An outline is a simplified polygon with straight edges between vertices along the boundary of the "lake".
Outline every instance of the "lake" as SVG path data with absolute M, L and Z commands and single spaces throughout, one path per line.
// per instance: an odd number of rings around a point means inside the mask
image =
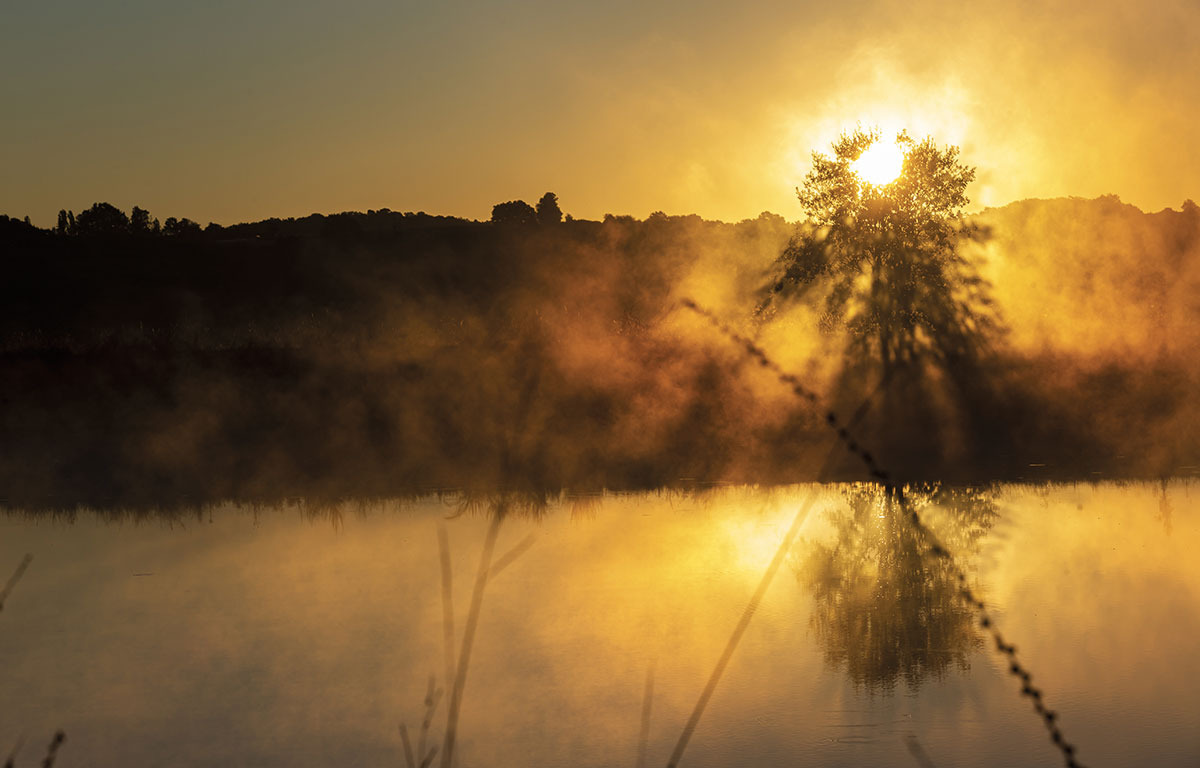
M 0 519 L 0 579 L 7 580 L 27 552 L 33 559 L 0 612 L 0 754 L 20 745 L 16 765 L 39 764 L 56 729 L 67 734 L 56 765 L 406 765 L 403 723 L 417 764 L 436 745 L 433 766 L 441 763 L 453 679 L 462 676 L 453 755 L 457 766 L 665 766 L 725 651 L 731 652 L 678 762 L 684 766 L 1058 766 L 1065 761 L 977 613 L 960 598 L 959 574 L 1015 651 L 1084 766 L 1200 766 L 1200 483 L 1174 481 L 1149 484 L 1014 485 L 908 493 L 909 502 L 959 565 L 928 555 L 928 540 L 872 485 L 818 485 L 552 497 L 544 505 L 513 497 L 448 495 L 414 500 L 257 508 L 218 505 L 182 514 L 141 517 L 102 511 L 63 516 L 8 510 Z M 752 612 L 746 610 L 792 525 L 796 533 Z M 423 730 L 431 684 L 433 714 Z

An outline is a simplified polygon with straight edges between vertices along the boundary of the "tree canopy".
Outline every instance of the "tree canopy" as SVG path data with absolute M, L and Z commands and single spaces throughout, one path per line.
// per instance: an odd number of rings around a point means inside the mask
M 537 214 L 534 208 L 521 199 L 497 204 L 493 206 L 491 220 L 494 224 L 509 225 L 529 225 L 537 222 Z
M 123 211 L 106 202 L 96 203 L 90 208 L 81 212 L 75 219 L 74 233 L 81 235 L 112 235 L 128 233 L 130 226 L 129 218 Z
M 877 366 L 885 380 L 897 369 L 926 361 L 950 368 L 977 354 L 997 325 L 985 285 L 960 247 L 965 241 L 981 239 L 986 233 L 963 221 L 967 186 L 974 178 L 974 169 L 960 162 L 958 147 L 939 148 L 930 138 L 917 142 L 903 131 L 894 139 L 904 158 L 898 178 L 881 184 L 867 181 L 854 164 L 874 143 L 885 141 L 878 130 L 857 130 L 842 135 L 832 146 L 832 155 L 813 152 L 813 167 L 797 194 L 810 220 L 786 248 L 779 262 L 780 271 L 773 293 L 784 298 L 824 286 L 823 327 L 844 327 L 848 334 L 848 353 L 858 360 Z
M 561 222 L 563 215 L 558 200 L 557 195 L 552 192 L 546 192 L 538 202 L 536 208 L 536 214 L 538 223 L 542 225 L 555 224 Z

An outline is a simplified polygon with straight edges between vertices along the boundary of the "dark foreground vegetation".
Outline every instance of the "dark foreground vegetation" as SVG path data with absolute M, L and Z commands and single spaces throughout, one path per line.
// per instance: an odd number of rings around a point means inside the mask
M 836 453 L 824 416 L 681 300 L 691 299 L 727 321 L 854 422 L 856 437 L 898 478 L 956 481 L 1143 478 L 1195 473 L 1200 462 L 1199 370 L 1200 215 L 1195 205 L 1151 215 L 1104 197 L 1095 201 L 1028 201 L 976 216 L 993 234 L 979 249 L 1004 331 L 971 371 L 977 397 L 949 396 L 944 373 L 898 383 L 884 394 L 850 383 L 837 335 L 811 301 L 761 311 L 796 228 L 773 214 L 735 224 L 661 215 L 559 221 L 557 208 L 509 205 L 488 223 L 383 211 L 219 227 L 130 225 L 81 230 L 74 214 L 56 231 L 39 230 L 15 219 L 0 220 L 0 504 L 27 507 L 197 504 L 220 499 L 272 501 L 287 497 L 385 496 L 456 487 L 528 490 L 645 489 L 663 485 L 865 478 L 860 461 Z

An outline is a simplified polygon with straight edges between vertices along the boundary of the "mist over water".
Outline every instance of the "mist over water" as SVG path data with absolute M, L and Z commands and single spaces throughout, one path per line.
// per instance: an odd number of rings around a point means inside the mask
M 644 764 L 663 764 L 751 593 L 798 509 L 805 509 L 799 534 L 746 631 L 684 755 L 682 765 L 912 765 L 915 750 L 937 766 L 1050 766 L 1062 764 L 1006 664 L 948 587 L 945 573 L 916 555 L 910 531 L 870 486 L 810 486 L 554 498 L 535 516 L 513 508 L 498 527 L 493 564 L 518 551 L 485 585 L 462 702 L 456 761 L 462 765 L 635 765 L 639 754 L 648 672 L 652 681 Z M 459 497 L 411 502 L 280 508 L 213 507 L 192 519 L 113 524 L 100 515 L 82 514 L 71 525 L 7 514 L 0 521 L 0 563 L 34 551 L 36 559 L 0 614 L 0 652 L 7 661 L 0 697 L 0 743 L 23 745 L 20 762 L 32 762 L 56 728 L 68 733 L 61 764 L 405 764 L 399 723 L 419 739 L 430 677 L 441 692 L 426 742 L 441 745 L 446 711 L 439 525 L 446 528 L 456 638 L 462 638 L 479 558 L 497 507 Z M 956 556 L 1036 679 L 1086 766 L 1191 766 L 1200 750 L 1193 726 L 1200 607 L 1195 550 L 1200 544 L 1194 482 L 1159 485 L 1007 486 L 913 497 L 923 516 Z
M 683 3 L 86 3 L 9 3 L 0 26 L 0 245 L 0 765 L 22 766 L 691 766 L 1200 768 L 1200 512 L 1200 208 L 1190 199 L 1200 168 L 1200 0 L 1011 2 Z M 490 219 L 348 207 L 386 204 Z M 332 213 L 218 224 L 318 209 Z
M 807 282 L 780 301 L 781 270 L 820 266 L 821 248 L 780 260 L 822 235 L 769 214 L 733 225 L 659 214 L 546 224 L 485 224 L 379 212 L 251 224 L 182 237 L 57 237 L 17 228 L 0 307 L 0 564 L 16 568 L 0 599 L 0 656 L 11 661 L 0 694 L 0 739 L 30 761 L 61 728 L 62 762 L 309 765 L 343 764 L 569 765 L 736 764 L 1051 766 L 1077 748 L 1084 765 L 1193 765 L 1200 749 L 1189 722 L 1199 670 L 1191 647 L 1200 627 L 1193 476 L 1200 467 L 1194 286 L 1200 254 L 1200 209 L 1147 213 L 1105 199 L 1024 202 L 978 214 L 971 260 L 992 299 L 997 331 L 937 350 L 881 382 Z
M 820 473 L 829 435 L 822 411 L 801 399 L 709 322 L 680 304 L 687 298 L 743 334 L 846 418 L 856 414 L 855 434 L 898 478 L 960 481 L 1144 478 L 1193 474 L 1200 462 L 1193 290 L 1200 225 L 1196 206 L 1149 215 L 1104 197 L 1099 200 L 1027 201 L 975 217 L 990 233 L 978 255 L 1005 332 L 976 366 L 894 383 L 881 392 L 847 378 L 844 338 L 822 326 L 820 304 L 802 299 L 757 313 L 795 227 L 773 215 L 730 225 L 667 215 L 517 228 L 378 213 L 245 225 L 191 239 L 29 238 L 15 241 L 3 315 L 0 480 L 9 503 L 53 508 L 188 505 L 223 499 L 270 502 L 291 497 L 387 497 L 454 488 L 544 491 L 652 488 L 714 482 L 777 483 L 819 478 L 864 479 L 863 469 L 851 456 Z

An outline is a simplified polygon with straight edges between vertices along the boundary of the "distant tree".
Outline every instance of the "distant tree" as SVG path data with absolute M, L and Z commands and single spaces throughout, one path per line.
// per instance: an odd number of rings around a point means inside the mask
M 130 232 L 130 221 L 124 212 L 109 203 L 96 203 L 90 208 L 80 213 L 75 219 L 74 234 L 89 236 L 111 235 L 124 234 Z
M 531 225 L 537 222 L 537 213 L 534 208 L 521 199 L 497 204 L 493 207 L 491 219 L 492 223 L 507 225 Z
M 150 216 L 148 211 L 137 206 L 134 206 L 131 211 L 130 218 L 130 231 L 136 234 L 151 234 L 151 229 Z
M 65 210 L 60 210 L 58 214 L 56 229 L 55 230 L 58 235 L 67 235 L 70 229 L 70 222 L 68 218 L 68 212 Z
M 557 195 L 551 192 L 546 192 L 536 205 L 536 214 L 537 222 L 541 225 L 557 224 L 561 222 L 563 215 L 559 205 Z
M 180 219 L 173 217 L 168 217 L 163 224 L 162 233 L 169 236 L 192 236 L 200 233 L 201 231 L 199 224 L 186 218 Z
M 77 233 L 77 221 L 73 211 L 67 210 L 67 217 L 68 221 L 67 234 L 73 235 Z
M 639 222 L 634 216 L 626 214 L 622 215 L 617 215 L 610 213 L 605 213 L 603 220 L 603 224 L 613 224 L 635 225 Z
M 160 235 L 162 232 L 162 227 L 160 222 L 157 217 L 152 220 L 150 227 L 150 231 L 152 235 Z
M 39 235 L 41 230 L 33 226 L 28 216 L 21 219 L 4 215 L 0 215 L 0 239 L 15 238 L 13 239 L 25 240 Z
M 333 240 L 351 240 L 362 235 L 362 226 L 359 220 L 360 214 L 348 213 L 341 213 L 326 217 L 321 227 L 321 236 Z

